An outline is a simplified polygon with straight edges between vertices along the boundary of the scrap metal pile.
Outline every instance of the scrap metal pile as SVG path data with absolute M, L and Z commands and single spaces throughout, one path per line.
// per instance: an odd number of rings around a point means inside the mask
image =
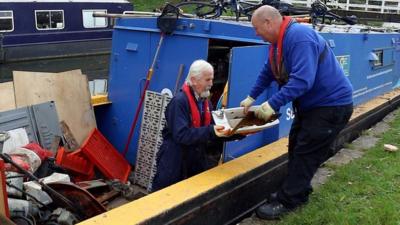
M 128 179 L 131 173 L 131 166 L 97 129 L 90 100 L 87 78 L 78 71 L 68 71 L 69 75 L 25 72 L 14 72 L 14 89 L 15 99 L 14 106 L 10 107 L 0 103 L 0 187 L 5 187 L 0 189 L 0 216 L 7 217 L 16 224 L 36 224 L 51 225 L 55 224 L 70 225 L 107 211 L 108 203 L 119 195 L 130 200 L 134 193 Z M 78 91 L 76 95 L 67 93 L 62 94 L 58 93 L 68 87 L 69 83 L 76 87 L 82 85 L 83 89 Z M 25 89 L 24 84 L 33 85 L 34 81 L 41 84 Z M 85 110 L 80 114 L 77 105 Z M 81 85 L 76 85 L 77 80 L 83 81 Z M 69 109 L 76 113 L 66 113 Z M 26 102 L 21 103 L 21 99 Z

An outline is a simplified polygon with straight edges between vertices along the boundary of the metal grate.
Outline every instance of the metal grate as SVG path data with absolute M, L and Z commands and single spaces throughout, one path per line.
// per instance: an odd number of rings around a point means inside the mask
M 142 118 L 141 127 L 138 145 L 135 174 L 135 183 L 150 192 L 152 188 L 152 181 L 156 172 L 156 155 L 162 143 L 162 130 L 166 123 L 164 112 L 171 99 L 168 95 L 163 95 L 159 93 L 151 91 L 146 91 L 146 93 Z

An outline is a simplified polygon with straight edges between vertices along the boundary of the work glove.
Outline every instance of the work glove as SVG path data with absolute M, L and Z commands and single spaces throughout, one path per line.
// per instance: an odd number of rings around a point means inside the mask
M 242 101 L 241 100 L 240 106 L 243 107 L 244 107 L 244 112 L 246 115 L 250 107 L 253 103 L 255 101 L 252 97 L 248 96 Z
M 260 107 L 255 110 L 255 115 L 256 117 L 265 121 L 268 121 L 275 112 L 273 108 L 269 105 L 268 101 L 265 101 Z
M 231 134 L 231 130 L 229 129 L 225 130 L 224 126 L 216 125 L 214 125 L 214 132 L 216 136 L 221 137 L 229 137 Z

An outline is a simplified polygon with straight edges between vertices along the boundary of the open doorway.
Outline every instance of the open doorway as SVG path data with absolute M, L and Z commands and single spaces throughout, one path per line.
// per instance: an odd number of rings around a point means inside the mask
M 254 43 L 243 42 L 222 40 L 216 39 L 210 39 L 209 41 L 208 56 L 207 61 L 213 65 L 214 69 L 214 82 L 213 86 L 211 90 L 211 101 L 215 109 L 222 106 L 218 102 L 223 92 L 229 76 L 229 72 L 231 49 L 234 47 L 248 46 L 255 45 Z
M 213 109 L 225 108 L 226 94 L 223 98 L 224 91 L 228 82 L 231 59 L 231 51 L 233 47 L 250 46 L 255 45 L 254 43 L 231 41 L 215 39 L 210 39 L 209 41 L 208 56 L 207 61 L 214 66 L 214 79 L 213 86 L 211 90 L 211 101 L 213 105 Z M 210 163 L 209 167 L 211 168 L 217 165 L 221 160 L 224 144 L 223 142 L 217 142 L 209 145 L 207 149 L 207 156 Z

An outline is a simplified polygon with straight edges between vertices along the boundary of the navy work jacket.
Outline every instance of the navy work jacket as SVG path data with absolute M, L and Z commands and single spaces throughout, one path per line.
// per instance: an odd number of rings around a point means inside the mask
M 196 128 L 192 127 L 192 121 L 190 108 L 188 98 L 181 90 L 171 101 L 165 110 L 166 124 L 163 130 L 163 142 L 157 155 L 157 172 L 153 181 L 152 190 L 155 191 L 201 172 L 207 169 L 207 164 L 205 152 L 208 144 L 211 141 L 216 141 L 217 137 L 214 132 L 213 125 L 203 126 Z M 211 102 L 209 102 L 210 109 L 211 111 Z M 201 116 L 203 119 L 203 114 Z
M 213 120 L 211 125 L 196 128 L 192 127 L 192 121 L 190 108 L 188 98 L 181 90 L 170 102 L 165 111 L 166 123 L 163 133 L 163 142 L 157 155 L 157 171 L 153 180 L 152 191 L 155 191 L 197 174 L 209 168 L 210 164 L 206 156 L 207 147 L 219 141 L 226 141 L 240 139 L 245 136 L 235 135 L 228 138 L 220 138 L 215 135 L 213 125 Z M 209 101 L 210 110 L 212 110 L 212 105 Z M 203 114 L 200 116 L 203 118 Z

